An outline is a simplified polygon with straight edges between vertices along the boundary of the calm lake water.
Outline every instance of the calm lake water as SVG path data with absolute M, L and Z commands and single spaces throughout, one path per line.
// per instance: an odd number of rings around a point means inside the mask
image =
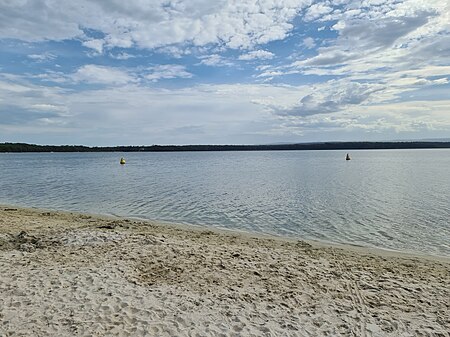
M 0 203 L 27 206 L 116 215 L 274 234 L 284 236 L 360 245 L 446 256 L 450 256 L 450 150 L 387 150 L 351 151 L 352 161 L 345 161 L 345 151 L 213 152 L 165 153 L 46 153 L 0 154 Z M 119 165 L 120 156 L 126 157 L 127 165 Z

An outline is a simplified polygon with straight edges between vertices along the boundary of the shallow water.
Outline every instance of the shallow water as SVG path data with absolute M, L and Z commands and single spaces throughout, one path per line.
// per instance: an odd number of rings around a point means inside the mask
M 352 161 L 345 161 L 345 151 L 207 152 L 141 153 L 45 153 L 0 154 L 0 203 L 27 206 L 117 215 L 267 233 L 279 235 L 439 255 L 450 256 L 450 149 L 434 150 L 376 150 L 351 152 Z M 119 160 L 124 155 L 127 165 L 120 165 Z

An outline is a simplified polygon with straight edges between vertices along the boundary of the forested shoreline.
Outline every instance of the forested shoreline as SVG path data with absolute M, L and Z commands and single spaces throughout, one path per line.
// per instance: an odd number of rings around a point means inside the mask
M 162 145 L 140 146 L 91 147 L 79 145 L 41 145 L 22 143 L 0 143 L 0 152 L 98 152 L 171 152 L 194 151 L 266 151 L 289 150 L 351 150 L 374 149 L 415 149 L 438 148 L 450 148 L 450 142 L 418 141 L 402 142 L 332 142 L 310 143 L 282 144 L 254 145 Z

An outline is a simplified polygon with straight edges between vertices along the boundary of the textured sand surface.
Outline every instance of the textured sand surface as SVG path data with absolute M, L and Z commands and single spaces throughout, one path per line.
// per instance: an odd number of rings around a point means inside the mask
M 0 207 L 0 336 L 450 336 L 450 262 L 446 259 L 432 259 L 321 246 L 300 241 L 292 241 L 163 225 L 147 222 L 59 212 Z

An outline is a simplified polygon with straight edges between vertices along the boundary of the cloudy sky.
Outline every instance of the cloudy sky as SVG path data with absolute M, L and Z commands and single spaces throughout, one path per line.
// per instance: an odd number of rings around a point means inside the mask
M 450 0 L 444 0 L 165 0 L 0 0 L 0 141 L 47 144 L 122 145 L 181 144 L 249 144 L 343 140 L 373 140 L 450 138 Z

